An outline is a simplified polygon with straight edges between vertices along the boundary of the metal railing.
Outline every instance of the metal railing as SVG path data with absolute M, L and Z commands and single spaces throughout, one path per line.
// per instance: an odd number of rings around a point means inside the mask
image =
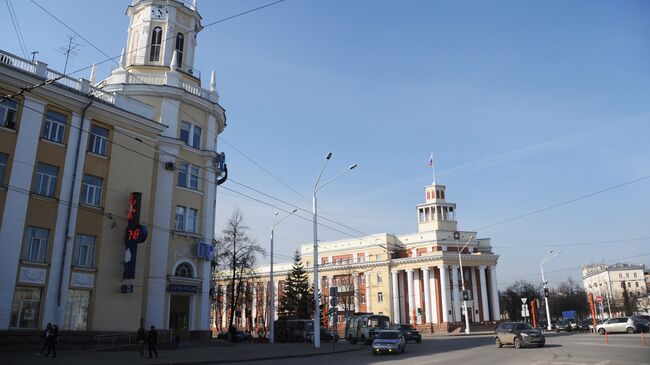
M 136 343 L 137 332 L 123 332 L 121 333 L 116 333 L 94 336 L 97 344 L 95 351 L 103 351 L 117 348 L 122 347 L 127 347 L 132 345 Z

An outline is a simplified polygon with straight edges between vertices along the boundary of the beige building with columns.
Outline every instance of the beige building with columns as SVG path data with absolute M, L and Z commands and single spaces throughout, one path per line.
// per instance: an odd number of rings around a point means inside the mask
M 496 268 L 498 256 L 493 253 L 489 238 L 476 238 L 477 232 L 458 231 L 456 217 L 456 205 L 445 199 L 445 185 L 432 185 L 425 188 L 425 203 L 417 206 L 418 232 L 404 235 L 397 235 L 385 233 L 337 241 L 321 242 L 319 246 L 319 282 L 324 300 L 328 303 L 329 288 L 337 286 L 339 295 L 339 323 L 344 323 L 346 317 L 355 312 L 369 312 L 388 315 L 394 323 L 409 323 L 418 327 L 445 331 L 464 323 L 464 312 L 462 308 L 462 277 L 469 295 L 467 305 L 470 322 L 478 325 L 483 322 L 500 320 L 500 313 L 496 277 Z M 269 326 L 269 267 L 260 267 L 243 289 L 245 293 L 242 305 L 238 309 L 237 326 L 261 333 Z M 217 301 L 214 326 L 215 331 L 226 330 L 228 323 L 228 309 L 220 296 Z M 313 244 L 305 244 L 300 247 L 302 261 L 313 281 Z M 275 288 L 281 288 L 284 280 L 291 268 L 291 263 L 274 265 Z M 217 282 L 218 293 L 224 293 L 230 290 L 227 283 Z M 462 273 L 459 258 L 459 249 L 469 241 L 467 247 L 461 251 Z M 274 297 L 276 309 L 282 292 Z
M 8 330 L 10 336 L 44 328 L 48 322 L 56 323 L 62 331 L 104 332 L 136 331 L 140 324 L 172 331 L 182 338 L 206 336 L 209 332 L 211 261 L 217 184 L 224 180 L 223 154 L 217 154 L 217 137 L 226 127 L 225 111 L 219 104 L 213 72 L 208 89 L 203 88 L 200 73 L 193 68 L 197 33 L 203 28 L 196 4 L 172 0 L 135 0 L 126 8 L 130 22 L 126 44 L 119 63 L 105 80 L 96 83 L 94 67 L 89 79 L 77 79 L 51 69 L 42 61 L 33 62 L 0 50 L 0 98 L 0 113 L 0 278 L 0 331 Z M 20 89 L 45 82 L 49 82 L 21 95 Z

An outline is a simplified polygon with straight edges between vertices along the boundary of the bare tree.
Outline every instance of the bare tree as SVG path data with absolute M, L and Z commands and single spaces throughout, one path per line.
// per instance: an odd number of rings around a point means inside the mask
M 230 307 L 229 320 L 229 330 L 231 333 L 231 339 L 234 339 L 235 326 L 234 325 L 235 313 L 240 300 L 245 299 L 244 290 L 246 281 L 253 276 L 253 271 L 256 265 L 257 256 L 266 254 L 264 249 L 259 246 L 255 240 L 248 236 L 248 228 L 244 223 L 243 215 L 239 209 L 235 209 L 222 232 L 222 236 L 217 239 L 217 267 L 224 277 L 228 279 L 230 288 L 227 292 L 229 296 L 228 303 Z

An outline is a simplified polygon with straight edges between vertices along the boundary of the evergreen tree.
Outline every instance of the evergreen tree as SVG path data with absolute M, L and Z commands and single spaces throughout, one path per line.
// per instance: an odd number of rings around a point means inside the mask
M 283 294 L 280 299 L 279 307 L 279 313 L 289 319 L 310 319 L 313 315 L 313 290 L 309 285 L 307 273 L 302 263 L 300 253 L 297 249 L 294 255 L 292 268 L 283 284 Z

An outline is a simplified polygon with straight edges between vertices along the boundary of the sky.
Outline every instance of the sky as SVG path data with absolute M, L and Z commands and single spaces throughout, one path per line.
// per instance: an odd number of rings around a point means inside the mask
M 347 226 L 326 223 L 337 230 L 319 227 L 319 239 L 325 241 L 378 233 L 408 234 L 417 231 L 416 205 L 424 202 L 424 188 L 433 178 L 427 162 L 433 152 L 438 182 L 447 186 L 447 200 L 456 203 L 459 230 L 477 230 L 480 238 L 489 237 L 499 258 L 498 281 L 501 289 L 518 280 L 541 283 L 539 263 L 551 248 L 562 253 L 543 266 L 550 286 L 570 277 L 580 280 L 580 268 L 583 264 L 626 262 L 650 266 L 650 103 L 650 24 L 647 20 L 650 4 L 646 1 L 539 1 L 289 0 L 206 27 L 199 34 L 195 68 L 203 73 L 203 87 L 208 88 L 210 70 L 215 70 L 221 105 L 226 109 L 228 126 L 220 136 L 217 149 L 226 153 L 230 180 L 218 188 L 217 234 L 235 209 L 239 207 L 254 239 L 267 248 L 275 211 L 304 209 L 275 227 L 276 262 L 288 262 L 295 248 L 312 241 L 311 191 L 328 152 L 334 153 L 323 178 L 331 178 L 355 162 L 359 166 L 318 192 L 319 214 Z M 131 1 L 11 0 L 27 52 L 38 51 L 36 58 L 61 71 L 66 61 L 60 50 L 72 33 L 34 4 L 39 4 L 108 55 L 119 55 L 126 42 L 128 19 L 124 12 Z M 268 4 L 271 0 L 197 0 L 205 25 Z M 76 35 L 78 46 L 66 69 L 76 77 L 89 78 L 90 66 L 107 58 Z M 0 4 L 0 49 L 23 56 L 6 4 Z M 98 66 L 98 80 L 107 76 L 114 64 L 106 61 Z

